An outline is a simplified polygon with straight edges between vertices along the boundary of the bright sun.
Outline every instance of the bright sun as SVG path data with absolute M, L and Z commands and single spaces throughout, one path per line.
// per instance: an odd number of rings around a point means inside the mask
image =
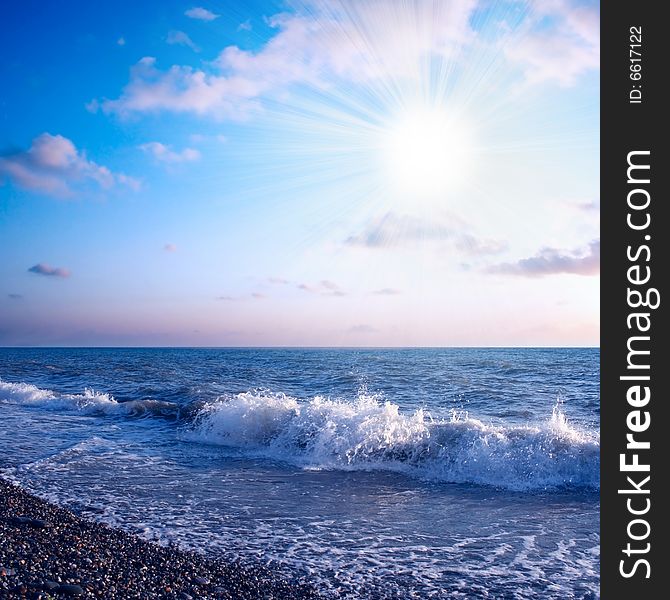
M 447 194 L 461 188 L 471 177 L 475 163 L 473 131 L 465 119 L 449 115 L 445 110 L 430 108 L 418 108 L 403 113 L 386 128 L 382 140 L 382 147 L 385 175 L 394 190 L 413 200 L 441 200 Z

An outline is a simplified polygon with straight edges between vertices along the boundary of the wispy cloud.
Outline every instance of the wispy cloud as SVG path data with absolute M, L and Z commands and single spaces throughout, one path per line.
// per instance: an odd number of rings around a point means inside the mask
M 7 294 L 7 296 L 9 299 L 16 300 L 20 300 L 24 298 L 25 297 L 21 294 L 15 293 L 11 293 Z
M 216 14 L 209 10 L 202 7 L 194 7 L 185 11 L 185 15 L 193 19 L 205 21 L 211 21 L 217 19 L 220 15 Z
M 175 244 L 171 243 L 168 243 L 163 246 L 164 251 L 172 253 L 177 251 L 177 247 Z
M 309 15 L 285 12 L 268 18 L 267 23 L 276 33 L 258 50 L 245 50 L 233 45 L 224 48 L 216 59 L 201 68 L 176 64 L 164 70 L 157 69 L 155 57 L 143 57 L 131 71 L 130 80 L 118 98 L 101 102 L 104 112 L 122 115 L 158 111 L 185 112 L 231 119 L 245 118 L 260 106 L 263 100 L 279 93 L 294 84 L 308 85 L 323 90 L 336 81 L 354 83 L 415 78 L 427 56 L 448 60 L 477 38 L 471 26 L 472 17 L 479 4 L 477 0 L 453 0 L 438 3 L 391 0 L 384 2 L 362 2 L 342 0 L 338 2 L 308 2 Z M 508 43 L 502 42 L 509 62 L 523 71 L 527 80 L 533 83 L 553 80 L 564 86 L 574 85 L 583 73 L 599 67 L 599 11 L 590 7 L 576 7 L 566 0 L 547 0 L 533 4 L 532 26 Z M 185 12 L 190 18 L 211 20 L 219 16 L 206 9 L 198 6 Z M 184 32 L 173 32 L 173 42 L 196 47 Z M 238 27 L 248 29 L 246 22 Z M 492 40 L 484 43 L 502 43 Z
M 224 295 L 216 297 L 217 300 L 226 301 L 230 301 L 234 302 L 248 300 L 262 300 L 268 298 L 266 294 L 259 292 L 252 292 L 251 294 L 245 295 L 236 296 Z
M 434 219 L 430 220 L 410 215 L 403 215 L 392 212 L 388 212 L 381 217 L 371 220 L 362 231 L 346 239 L 345 244 L 352 246 L 360 246 L 370 248 L 388 248 L 405 246 L 421 242 L 450 242 L 454 248 L 462 253 L 474 256 L 496 254 L 505 250 L 507 246 L 505 242 L 492 239 L 476 237 L 471 231 L 472 227 L 464 220 L 455 215 L 445 215 L 440 220 Z
M 273 276 L 267 278 L 267 282 L 276 286 L 291 286 L 301 291 L 311 294 L 325 296 L 342 297 L 347 295 L 345 291 L 336 283 L 330 280 L 325 279 L 314 283 L 300 282 L 296 282 L 280 277 Z
M 371 293 L 374 295 L 383 296 L 390 296 L 399 295 L 402 293 L 400 290 L 393 288 L 383 288 L 381 289 L 375 290 Z
M 408 4 L 399 0 L 391 0 L 387 3 L 374 4 L 346 2 L 334 10 L 315 3 L 311 8 L 315 15 L 309 17 L 281 12 L 266 21 L 276 32 L 259 51 L 250 51 L 231 45 L 222 50 L 216 60 L 203 70 L 184 65 L 173 65 L 167 71 L 158 70 L 155 57 L 143 57 L 132 70 L 130 80 L 119 98 L 101 102 L 104 112 L 126 115 L 133 113 L 159 111 L 188 112 L 225 118 L 242 118 L 258 107 L 261 99 L 295 84 L 308 84 L 320 89 L 335 79 L 358 82 L 389 77 L 414 77 L 421 58 L 429 54 L 450 55 L 457 46 L 474 38 L 469 19 L 476 5 L 476 0 L 454 0 L 435 10 L 428 6 Z M 417 19 L 431 24 L 430 35 L 414 25 Z M 388 13 L 396 14 L 393 23 L 394 35 L 388 35 Z M 393 11 L 386 5 L 393 4 Z
M 597 6 L 577 6 L 570 0 L 544 0 L 533 3 L 532 15 L 536 22 L 535 27 L 525 35 L 506 45 L 505 51 L 508 58 L 522 66 L 528 83 L 554 82 L 564 87 L 575 85 L 579 77 L 589 71 L 598 70 L 600 62 L 600 27 L 599 10 Z M 552 25 L 546 24 L 549 19 Z
M 68 269 L 60 267 L 53 267 L 45 263 L 39 263 L 27 269 L 29 272 L 41 275 L 52 277 L 62 278 L 66 278 L 70 277 L 71 273 Z
M 341 289 L 337 284 L 329 280 L 322 280 L 317 283 L 312 284 L 304 283 L 299 283 L 295 286 L 300 290 L 313 294 L 325 296 L 341 297 L 346 296 L 346 292 Z
M 166 42 L 171 45 L 179 45 L 187 47 L 197 53 L 200 52 L 201 48 L 193 42 L 189 36 L 185 32 L 177 30 L 171 30 L 168 34 Z
M 585 213 L 590 214 L 599 213 L 600 209 L 600 205 L 599 201 L 595 200 L 588 201 L 570 201 L 566 202 L 566 205 L 575 210 Z
M 157 161 L 167 163 L 173 163 L 192 162 L 198 160 L 201 156 L 198 150 L 190 148 L 185 148 L 179 152 L 172 150 L 170 146 L 155 141 L 143 144 L 138 147 L 144 151 L 153 156 Z
M 457 249 L 463 253 L 472 256 L 494 255 L 505 251 L 508 247 L 507 242 L 501 240 L 489 239 L 481 239 L 471 234 L 465 233 L 460 233 L 455 236 L 454 244 Z
M 117 173 L 113 175 L 118 183 L 127 187 L 135 191 L 140 190 L 142 186 L 142 182 L 141 180 L 123 173 Z
M 72 141 L 62 136 L 44 133 L 33 139 L 29 149 L 0 157 L 0 180 L 6 177 L 22 188 L 57 197 L 71 197 L 91 186 L 98 189 L 108 190 L 118 184 L 137 190 L 140 185 L 139 180 L 121 173 L 114 173 L 106 167 L 89 160 L 84 152 L 77 149 Z
M 240 23 L 237 28 L 238 31 L 251 31 L 252 27 L 250 20 L 247 20 L 247 21 Z
M 451 239 L 454 235 L 455 229 L 460 223 L 446 225 L 442 223 L 433 222 L 418 217 L 407 215 L 402 215 L 392 212 L 388 212 L 382 216 L 371 220 L 362 231 L 349 237 L 345 241 L 346 245 L 363 246 L 369 248 L 395 247 L 412 242 L 431 240 L 444 240 Z
M 487 272 L 495 274 L 511 275 L 527 277 L 540 277 L 561 274 L 572 274 L 586 276 L 593 276 L 600 273 L 600 240 L 593 240 L 588 247 L 569 251 L 552 248 L 544 248 L 537 254 L 531 257 L 522 259 L 512 263 L 504 263 L 492 266 L 486 269 Z
M 123 36 L 118 38 L 116 43 L 120 46 L 124 46 L 126 45 L 126 41 L 124 37 Z

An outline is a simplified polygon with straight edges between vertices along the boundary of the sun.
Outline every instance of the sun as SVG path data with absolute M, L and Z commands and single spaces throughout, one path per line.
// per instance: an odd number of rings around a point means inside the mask
M 414 201 L 439 201 L 450 193 L 458 191 L 471 179 L 475 165 L 475 151 L 474 131 L 468 119 L 456 113 L 450 114 L 446 109 L 431 107 L 419 107 L 404 111 L 392 119 L 382 132 L 381 148 L 384 176 L 393 191 Z

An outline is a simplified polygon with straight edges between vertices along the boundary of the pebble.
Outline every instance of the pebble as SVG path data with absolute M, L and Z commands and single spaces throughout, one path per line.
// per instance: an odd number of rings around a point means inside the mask
M 82 587 L 78 585 L 72 584 L 62 584 L 58 586 L 56 592 L 69 596 L 79 596 L 84 595 L 84 591 Z
M 69 511 L 43 501 L 0 477 L 0 598 L 29 597 L 75 597 L 116 599 L 161 597 L 204 600 L 255 600 L 261 598 L 279 598 L 289 600 L 309 600 L 321 597 L 315 587 L 306 582 L 299 582 L 277 567 L 269 568 L 259 562 L 245 562 L 232 558 L 212 558 L 196 552 L 182 550 L 173 545 L 162 546 L 117 529 L 82 518 Z
M 10 517 L 10 522 L 20 525 L 25 525 L 39 529 L 43 529 L 47 527 L 47 522 L 41 519 L 36 519 L 24 516 L 20 516 L 16 517 Z
M 50 591 L 54 590 L 59 587 L 60 584 L 57 582 L 49 580 L 48 580 L 43 583 L 40 586 L 43 590 Z

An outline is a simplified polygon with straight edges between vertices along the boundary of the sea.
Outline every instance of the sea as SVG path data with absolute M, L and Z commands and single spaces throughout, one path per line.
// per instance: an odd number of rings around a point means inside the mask
M 599 350 L 591 348 L 285 349 L 134 348 L 64 349 L 0 349 L 0 474 L 40 496 L 81 514 L 163 543 L 173 543 L 211 555 L 263 563 L 292 578 L 313 582 L 326 598 L 589 599 L 599 598 Z

